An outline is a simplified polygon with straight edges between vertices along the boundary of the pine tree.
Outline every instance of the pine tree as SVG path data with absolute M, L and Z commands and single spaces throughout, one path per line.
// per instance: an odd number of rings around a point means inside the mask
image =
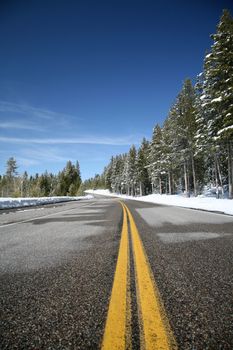
M 80 186 L 82 181 L 81 176 L 80 166 L 78 161 L 76 161 L 76 174 L 77 172 L 76 185 L 75 183 L 76 187 L 76 190 L 77 192 Z
M 48 172 L 47 171 L 39 177 L 39 182 L 40 196 L 49 196 L 50 192 L 50 184 Z
M 151 179 L 152 185 L 152 191 L 158 192 L 158 190 L 161 195 L 163 191 L 162 186 L 162 179 L 163 171 L 162 164 L 163 160 L 162 143 L 162 131 L 161 127 L 157 124 L 154 128 L 153 131 L 152 140 L 150 146 L 149 159 L 149 163 L 148 167 Z
M 1 189 L 0 196 L 5 197 L 3 196 L 8 196 L 8 192 L 7 194 L 8 188 L 8 181 L 6 175 L 2 175 L 4 176 L 1 176 L 1 186 L 0 191 Z
M 168 194 L 173 194 L 174 192 L 174 180 L 176 168 L 178 167 L 177 161 L 177 157 L 174 151 L 173 145 L 174 137 L 174 133 L 172 117 L 171 119 L 169 115 L 165 120 L 162 131 L 163 159 L 163 167 L 167 174 L 168 184 Z
M 58 177 L 56 183 L 56 189 L 55 191 L 57 195 L 65 196 L 68 195 L 76 195 L 81 184 L 81 177 L 79 168 L 79 164 L 80 163 L 76 162 L 76 165 L 73 165 L 71 161 L 67 161 L 65 168 L 60 172 L 59 171 Z
M 194 155 L 195 155 L 195 139 L 197 127 L 196 121 L 195 98 L 195 92 L 190 79 L 186 79 L 184 83 L 182 89 L 170 111 L 169 116 L 171 125 L 172 125 L 173 140 L 172 144 L 173 150 L 176 154 L 177 160 L 183 168 L 183 175 L 185 192 L 188 197 L 190 194 L 190 187 L 192 187 L 195 195 L 197 195 L 196 174 Z
M 196 93 L 196 100 L 195 104 L 196 112 L 196 119 L 197 129 L 195 137 L 195 156 L 198 160 L 200 165 L 199 174 L 199 178 L 203 187 L 204 185 L 216 187 L 216 195 L 218 199 L 219 193 L 219 183 L 222 189 L 222 196 L 224 195 L 223 192 L 224 166 L 224 162 L 220 161 L 223 155 L 223 148 L 214 141 L 209 129 L 212 122 L 212 118 L 210 116 L 212 110 L 204 107 L 209 99 L 203 92 L 203 90 L 205 79 L 204 73 L 200 73 L 197 78 L 197 82 L 195 87 Z
M 126 190 L 127 195 L 131 195 L 133 196 L 135 195 L 137 191 L 138 177 L 136 163 L 137 152 L 135 147 L 136 146 L 132 145 L 127 155 L 123 157 L 123 165 L 122 169 L 121 178 L 122 184 Z
M 124 164 L 121 177 L 122 181 L 122 193 L 126 193 L 124 194 L 130 195 L 130 186 L 129 169 L 129 155 L 127 152 L 124 156 Z
M 140 194 L 141 196 L 149 192 L 150 187 L 150 183 L 148 171 L 148 167 L 149 147 L 149 141 L 147 141 L 144 137 L 141 144 L 141 145 L 137 153 L 136 162 L 137 176 L 137 180 L 139 184 Z
M 26 197 L 28 196 L 29 186 L 28 173 L 25 171 L 22 176 L 21 183 L 21 197 Z
M 13 179 L 13 177 L 17 175 L 17 170 L 18 166 L 17 165 L 17 161 L 12 157 L 10 157 L 7 162 L 6 169 L 6 175 L 9 179 Z
M 112 191 L 111 181 L 113 165 L 113 160 L 114 158 L 112 157 L 110 162 L 106 168 L 105 167 L 104 173 L 105 183 L 106 189 L 109 189 L 107 190 Z
M 205 121 L 207 125 L 208 133 L 212 143 L 218 151 L 222 144 L 227 151 L 228 167 L 229 198 L 233 198 L 233 161 L 232 157 L 233 123 L 233 20 L 230 14 L 226 9 L 224 11 L 217 29 L 217 33 L 211 36 L 214 41 L 210 53 L 206 55 L 204 63 L 204 77 L 202 87 L 202 92 L 201 96 L 203 112 L 205 117 Z
M 118 156 L 114 157 L 112 163 L 111 176 L 110 181 L 111 179 L 111 187 L 114 193 L 121 193 L 122 183 L 122 178 L 123 166 L 124 166 L 123 162 L 122 155 L 116 155 Z
M 12 157 L 11 157 L 7 160 L 6 169 L 7 189 L 7 195 L 8 197 L 10 193 L 11 195 L 15 190 L 15 178 L 17 174 L 17 167 L 18 169 L 17 161 Z

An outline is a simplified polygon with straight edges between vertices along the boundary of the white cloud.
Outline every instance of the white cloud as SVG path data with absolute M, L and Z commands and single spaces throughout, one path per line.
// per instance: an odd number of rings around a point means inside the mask
M 38 165 L 40 162 L 36 160 L 32 159 L 30 159 L 22 157 L 18 157 L 17 159 L 17 163 L 21 166 L 26 167 L 35 166 L 33 165 Z
M 20 104 L 4 101 L 0 101 L 0 112 L 10 112 L 17 113 L 29 116 L 30 117 L 34 117 L 42 119 L 53 120 L 61 120 L 69 118 L 73 118 L 74 116 L 68 114 L 55 112 L 47 109 L 39 108 L 31 106 L 27 104 Z
M 60 149 L 55 147 L 42 146 L 30 145 L 30 148 L 20 148 L 16 150 L 15 151 L 13 155 L 16 159 L 18 164 L 19 164 L 20 168 L 24 168 L 24 167 L 28 168 L 32 167 L 36 165 L 44 165 L 48 166 L 48 164 L 61 163 L 66 164 L 67 160 L 72 160 L 70 161 L 75 162 L 76 160 L 69 156 L 68 157 L 63 154 L 62 154 Z M 8 154 L 10 153 L 8 152 L 4 152 Z
M 21 154 L 25 155 L 24 156 L 24 157 L 36 160 L 39 162 L 66 162 L 68 158 L 61 155 L 61 150 L 60 150 L 57 148 L 46 147 L 46 148 L 35 147 L 33 148 L 26 148 L 21 149 Z
M 4 137 L 0 137 L 0 142 L 20 144 L 45 144 L 49 145 L 62 144 L 85 144 L 106 145 L 121 146 L 135 144 L 139 144 L 138 140 L 133 140 L 133 136 L 125 137 L 97 137 L 93 136 L 95 137 L 90 137 L 68 138 L 44 138 L 46 139 L 40 138 L 26 138 Z
M 1 122 L 0 124 L 0 128 L 5 129 L 15 129 L 28 130 L 41 131 L 46 130 L 34 124 L 30 124 L 27 122 L 26 121 L 16 122 L 12 121 L 14 122 Z

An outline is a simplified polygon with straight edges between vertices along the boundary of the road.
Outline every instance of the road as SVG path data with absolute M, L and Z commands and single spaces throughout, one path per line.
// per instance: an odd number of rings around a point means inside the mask
M 0 349 L 120 349 L 193 349 L 197 350 L 212 349 L 233 349 L 233 271 L 232 267 L 233 253 L 233 217 L 200 211 L 126 200 L 121 204 L 118 199 L 98 197 L 91 200 L 51 205 L 35 208 L 0 211 Z

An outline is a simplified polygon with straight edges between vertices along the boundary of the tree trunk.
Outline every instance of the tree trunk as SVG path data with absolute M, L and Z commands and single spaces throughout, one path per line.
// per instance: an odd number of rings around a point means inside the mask
M 132 185 L 131 188 L 131 196 L 134 196 L 134 185 Z
M 229 199 L 232 199 L 233 197 L 233 168 L 232 151 L 232 146 L 230 141 L 228 141 L 228 178 L 229 194 Z
M 142 182 L 140 182 L 140 196 L 144 195 L 143 194 L 142 187 Z
M 186 161 L 184 161 L 184 174 L 185 188 L 185 192 L 187 197 L 189 197 L 189 192 L 188 183 L 187 168 Z
M 215 178 L 216 194 L 216 198 L 219 198 L 219 193 L 218 186 L 219 188 L 218 175 L 217 164 L 216 159 L 216 155 L 215 153 L 214 164 Z
M 161 175 L 159 178 L 159 185 L 160 191 L 160 195 L 162 195 L 162 184 Z
M 168 193 L 168 179 L 166 175 L 165 180 L 165 192 L 167 196 Z
M 197 191 L 196 180 L 196 176 L 195 165 L 193 153 L 192 152 L 191 157 L 192 168 L 193 178 L 194 194 L 195 198 L 197 195 Z
M 222 190 L 222 197 L 224 197 L 223 194 L 224 196 L 223 184 L 222 177 L 220 169 L 220 166 L 217 155 L 216 156 L 216 167 L 218 174 L 220 183 Z
M 169 170 L 168 175 L 168 181 L 169 191 L 169 195 L 173 194 L 172 193 L 172 184 L 171 173 Z

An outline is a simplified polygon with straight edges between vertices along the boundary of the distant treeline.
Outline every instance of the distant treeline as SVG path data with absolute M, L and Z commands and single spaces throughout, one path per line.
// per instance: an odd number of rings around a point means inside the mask
M 212 35 L 213 43 L 209 52 L 205 57 L 203 71 L 197 78 L 196 83 L 193 87 L 191 80 L 185 80 L 181 91 L 178 95 L 168 114 L 162 127 L 157 124 L 154 128 L 151 142 L 144 139 L 138 150 L 133 145 L 127 153 L 114 156 L 102 174 L 84 182 L 82 188 L 91 188 L 104 187 L 114 192 L 124 193 L 134 195 L 141 195 L 151 193 L 164 193 L 171 194 L 183 191 L 188 195 L 192 192 L 195 196 L 202 192 L 204 186 L 215 187 L 217 196 L 223 196 L 224 191 L 228 193 L 229 199 L 233 197 L 233 59 L 233 19 L 228 11 L 224 10 L 217 28 L 217 33 Z
M 81 182 L 81 178 L 79 165 L 78 160 L 75 165 L 70 161 L 68 161 L 64 169 L 56 175 L 46 172 L 40 175 L 38 173 L 34 176 L 28 176 L 26 170 L 21 177 L 17 173 L 17 168 L 18 168 L 16 159 L 12 157 L 7 161 L 6 168 L 6 174 L 0 176 L 0 196 L 5 197 L 30 197 L 53 196 L 64 196 L 68 195 L 73 196 L 77 195 Z

